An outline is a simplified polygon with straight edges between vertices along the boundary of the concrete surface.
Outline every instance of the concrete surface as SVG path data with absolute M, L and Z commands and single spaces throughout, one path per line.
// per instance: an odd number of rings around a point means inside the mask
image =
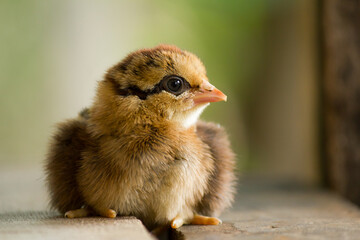
M 224 223 L 218 226 L 184 226 L 175 231 L 171 231 L 169 235 L 171 239 L 280 239 L 360 239 L 360 212 L 358 208 L 337 196 L 329 192 L 312 189 L 297 187 L 292 184 L 282 184 L 282 182 L 248 180 L 244 179 L 239 189 L 234 207 L 224 213 L 221 217 Z M 48 210 L 47 197 L 43 183 L 43 175 L 41 169 L 0 168 L 0 239 L 120 239 L 154 239 L 143 226 L 140 221 L 132 217 L 127 217 L 112 219 L 98 218 L 66 219 L 56 213 Z M 166 233 L 163 239 L 167 238 Z
M 79 239 L 83 240 L 102 239 L 129 239 L 140 240 L 154 239 L 148 232 L 139 220 L 133 217 L 119 217 L 115 219 L 108 219 L 99 217 L 75 219 L 66 219 L 57 213 L 48 211 L 47 196 L 43 182 L 43 175 L 41 170 L 32 168 L 24 169 L 14 168 L 16 169 L 0 169 L 0 240 L 15 239 Z
M 140 221 L 133 217 L 125 217 L 113 219 L 99 218 L 66 219 L 59 215 L 49 212 L 11 212 L 13 213 L 0 214 L 0 239 L 68 239 L 80 239 L 84 240 L 99 239 L 153 239 L 143 226 Z
M 345 201 L 339 197 L 331 193 L 314 189 L 306 189 L 299 187 L 292 187 L 280 184 L 269 185 L 257 183 L 254 181 L 250 181 L 241 185 L 233 208 L 222 215 L 223 225 L 219 226 L 185 226 L 172 233 L 173 238 L 184 239 L 240 239 L 244 240 L 257 239 L 277 239 L 281 240 L 294 239 L 360 239 L 360 213 L 359 208 Z

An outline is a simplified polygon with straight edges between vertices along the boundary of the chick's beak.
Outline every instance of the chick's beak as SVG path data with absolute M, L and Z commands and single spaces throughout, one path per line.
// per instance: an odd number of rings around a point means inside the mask
M 204 103 L 216 102 L 221 101 L 225 101 L 227 100 L 227 96 L 208 82 L 206 82 L 199 87 L 201 88 L 197 91 L 196 92 L 194 98 L 193 96 L 194 105 L 196 105 Z

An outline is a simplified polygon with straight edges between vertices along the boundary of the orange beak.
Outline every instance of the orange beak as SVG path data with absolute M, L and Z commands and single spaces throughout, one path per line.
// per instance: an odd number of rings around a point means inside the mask
M 225 101 L 227 100 L 227 96 L 208 82 L 205 82 L 195 94 L 194 98 L 193 96 L 194 105 L 196 105 L 204 103 L 216 102 L 221 101 Z

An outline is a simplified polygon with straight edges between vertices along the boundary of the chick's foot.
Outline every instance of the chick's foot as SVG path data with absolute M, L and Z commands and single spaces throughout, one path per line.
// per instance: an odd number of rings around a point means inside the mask
M 66 212 L 65 215 L 66 218 L 80 218 L 84 217 L 100 215 L 100 216 L 110 218 L 115 218 L 117 214 L 114 210 L 110 209 L 102 209 L 100 210 L 96 209 L 95 211 L 86 207 L 84 208 L 77 209 L 75 210 L 71 210 Z
M 218 218 L 214 217 L 210 217 L 199 215 L 195 215 L 191 222 L 191 224 L 198 225 L 217 225 L 222 224 L 222 221 Z
M 178 216 L 176 217 L 172 220 L 170 224 L 171 228 L 176 229 L 180 227 L 184 224 L 184 222 L 183 218 L 182 218 Z
M 65 215 L 66 218 L 77 218 L 86 217 L 91 215 L 91 211 L 87 208 L 79 208 L 81 209 L 71 210 L 66 212 Z
M 96 213 L 103 217 L 111 218 L 115 218 L 117 214 L 114 210 L 110 209 L 94 209 Z

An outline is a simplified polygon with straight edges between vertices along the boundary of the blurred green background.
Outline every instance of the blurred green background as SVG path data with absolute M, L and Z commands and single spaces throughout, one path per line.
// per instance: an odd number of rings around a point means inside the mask
M 283 178 L 308 184 L 318 184 L 319 178 L 317 128 L 318 97 L 317 90 L 318 75 L 317 28 L 317 1 L 305 0 L 237 0 L 217 1 L 213 0 L 173 1 L 157 0 L 153 1 L 139 0 L 132 1 L 96 0 L 0 0 L 0 167 L 15 166 L 20 167 L 41 166 L 45 156 L 48 142 L 56 123 L 75 116 L 79 110 L 91 104 L 97 81 L 101 79 L 106 69 L 123 58 L 128 53 L 139 48 L 152 47 L 161 43 L 174 44 L 198 55 L 204 62 L 211 82 L 229 96 L 227 103 L 213 103 L 201 117 L 206 120 L 218 122 L 225 126 L 230 134 L 241 171 L 263 177 Z

